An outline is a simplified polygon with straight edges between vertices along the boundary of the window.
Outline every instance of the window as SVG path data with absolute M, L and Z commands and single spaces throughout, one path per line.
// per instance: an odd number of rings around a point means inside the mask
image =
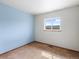
M 60 31 L 60 26 L 61 24 L 60 23 L 61 21 L 59 17 L 54 17 L 52 18 L 45 18 L 44 21 L 44 30 L 55 31 Z

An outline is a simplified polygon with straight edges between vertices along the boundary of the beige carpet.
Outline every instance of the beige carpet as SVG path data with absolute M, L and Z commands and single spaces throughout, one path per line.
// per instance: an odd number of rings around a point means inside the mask
M 9 52 L 4 54 L 0 55 L 0 59 L 79 59 L 79 53 L 74 51 L 67 50 L 62 48 L 57 48 L 59 47 L 52 46 L 45 44 L 37 42 L 33 42 L 33 43 L 26 45 L 22 47 Z

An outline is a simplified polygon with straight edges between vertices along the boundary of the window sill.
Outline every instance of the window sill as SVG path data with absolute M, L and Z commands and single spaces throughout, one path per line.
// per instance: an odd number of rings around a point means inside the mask
M 63 30 L 45 30 L 43 31 L 52 32 L 61 32 Z

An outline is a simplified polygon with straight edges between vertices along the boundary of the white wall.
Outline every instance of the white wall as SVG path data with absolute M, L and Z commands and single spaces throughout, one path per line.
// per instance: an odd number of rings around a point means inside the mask
M 51 44 L 53 45 L 62 47 L 74 50 L 79 51 L 79 6 L 74 7 L 70 8 L 69 8 L 57 11 L 45 14 L 41 14 L 36 16 L 35 21 L 36 28 L 35 29 L 35 40 L 37 41 L 46 43 Z M 58 17 L 57 16 L 61 18 L 61 22 L 62 26 L 61 24 L 61 30 L 63 31 L 59 32 L 54 32 L 44 31 L 44 18 L 49 17 L 56 17 L 54 16 Z

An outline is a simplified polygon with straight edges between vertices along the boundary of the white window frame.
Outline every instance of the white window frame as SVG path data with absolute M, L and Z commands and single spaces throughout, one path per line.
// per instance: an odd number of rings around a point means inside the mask
M 45 18 L 44 21 L 44 30 L 47 31 L 51 31 L 60 32 L 61 30 L 61 18 L 59 17 L 52 17 L 48 18 Z M 59 19 L 60 21 L 60 25 L 59 23 L 60 29 L 53 29 L 53 27 L 52 29 L 53 25 L 50 25 L 51 27 L 51 29 L 46 29 L 46 25 L 45 24 L 46 20 L 50 20 L 50 19 L 54 20 L 55 19 Z

